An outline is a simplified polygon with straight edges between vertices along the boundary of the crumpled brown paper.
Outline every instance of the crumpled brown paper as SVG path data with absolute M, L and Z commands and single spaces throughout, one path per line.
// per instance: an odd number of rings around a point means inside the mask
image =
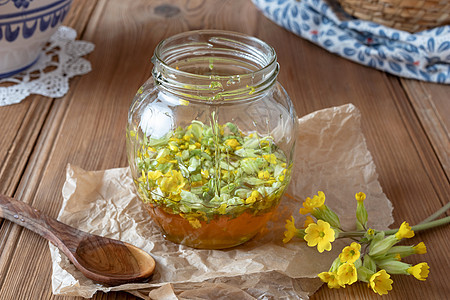
M 371 155 L 367 148 L 360 126 L 360 112 L 351 104 L 317 111 L 299 119 L 299 134 L 297 140 L 295 165 L 291 183 L 275 217 L 269 223 L 266 229 L 253 239 L 243 245 L 225 250 L 198 250 L 166 241 L 148 216 L 142 204 L 135 194 L 128 167 L 103 171 L 86 171 L 74 166 L 67 166 L 67 177 L 63 190 L 64 201 L 58 219 L 63 222 L 79 229 L 130 243 L 152 254 L 157 264 L 156 271 L 150 282 L 109 287 L 96 284 L 82 275 L 57 248 L 50 244 L 51 255 L 53 263 L 52 285 L 54 294 L 90 297 L 98 291 L 106 292 L 123 290 L 146 299 L 305 299 L 320 287 L 321 283 L 317 278 L 318 273 L 328 270 L 331 263 L 345 245 L 345 241 L 335 241 L 331 252 L 320 253 L 314 248 L 310 248 L 302 241 L 294 240 L 286 244 L 282 243 L 285 221 L 293 214 L 299 227 L 303 224 L 303 218 L 298 212 L 304 198 L 311 197 L 320 190 L 325 192 L 327 205 L 339 214 L 343 226 L 353 230 L 356 205 L 354 194 L 363 190 L 367 195 L 366 206 L 369 213 L 369 225 L 373 228 L 385 228 L 393 222 L 392 205 L 382 191 Z

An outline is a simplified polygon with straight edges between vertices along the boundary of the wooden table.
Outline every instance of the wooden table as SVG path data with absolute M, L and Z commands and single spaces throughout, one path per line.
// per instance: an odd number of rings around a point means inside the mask
M 70 80 L 70 91 L 62 99 L 51 99 L 40 96 L 31 96 L 19 104 L 0 108 L 0 192 L 20 199 L 52 216 L 57 216 L 62 200 L 61 191 L 65 178 L 65 166 L 70 163 L 88 170 L 96 170 L 127 166 L 124 129 L 130 102 L 140 85 L 149 77 L 152 66 L 150 60 L 156 44 L 164 38 L 183 31 L 210 28 L 243 32 L 260 38 L 276 48 L 281 68 L 279 79 L 293 100 L 299 116 L 324 108 L 349 103 L 355 104 L 362 113 L 362 128 L 375 162 L 383 190 L 394 205 L 395 227 L 405 220 L 415 225 L 449 201 L 450 189 L 449 133 L 450 123 L 450 86 L 434 84 L 399 78 L 343 59 L 279 27 L 263 16 L 249 0 L 114 0 L 74 0 L 72 8 L 64 23 L 78 31 L 78 39 L 92 41 L 97 48 L 86 57 L 92 64 L 92 72 Z M 0 299 L 64 299 L 51 294 L 51 262 L 47 242 L 34 233 L 2 220 L 0 224 Z M 427 261 L 432 269 L 428 281 L 420 282 L 410 276 L 393 276 L 394 288 L 385 299 L 444 299 L 450 295 L 450 286 L 447 275 L 450 269 L 449 240 L 450 227 L 446 226 L 418 234 L 410 242 L 424 241 L 428 248 L 428 253 L 419 257 L 414 256 L 407 260 L 412 263 Z M 355 284 L 345 289 L 333 290 L 322 287 L 311 299 L 378 298 L 363 284 Z M 98 294 L 95 299 L 130 299 L 135 298 L 125 293 Z

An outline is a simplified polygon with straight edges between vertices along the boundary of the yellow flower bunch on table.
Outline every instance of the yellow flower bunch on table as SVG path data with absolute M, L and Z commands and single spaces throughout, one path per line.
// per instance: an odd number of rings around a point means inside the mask
M 359 281 L 367 283 L 369 288 L 380 295 L 387 294 L 392 288 L 393 281 L 389 274 L 397 274 L 412 275 L 417 279 L 423 281 L 428 277 L 429 267 L 427 263 L 423 262 L 413 266 L 401 260 L 406 257 L 413 254 L 425 254 L 428 250 L 423 242 L 413 246 L 396 246 L 400 241 L 413 237 L 415 231 L 426 229 L 449 223 L 450 217 L 435 220 L 450 207 L 450 202 L 418 225 L 412 227 L 404 221 L 398 229 L 381 231 L 367 228 L 368 214 L 364 204 L 367 195 L 361 192 L 355 195 L 357 203 L 356 214 L 356 231 L 346 231 L 341 228 L 339 217 L 325 204 L 325 194 L 319 190 L 317 195 L 305 199 L 299 213 L 307 216 L 303 228 L 296 228 L 294 216 L 286 221 L 283 243 L 287 243 L 295 237 L 302 239 L 311 247 L 316 247 L 320 253 L 332 250 L 332 242 L 339 238 L 350 238 L 356 241 L 345 247 L 340 254 L 334 261 L 328 271 L 318 274 L 319 278 L 331 288 L 341 288 Z

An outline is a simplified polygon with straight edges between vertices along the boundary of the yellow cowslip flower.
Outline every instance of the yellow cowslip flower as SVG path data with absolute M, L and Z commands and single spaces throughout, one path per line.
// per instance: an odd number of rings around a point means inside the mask
M 201 228 L 202 225 L 201 225 L 200 221 L 196 218 L 188 218 L 188 220 L 191 226 L 196 229 Z
M 230 172 L 227 170 L 221 170 L 222 178 L 222 179 L 226 180 L 230 178 Z
M 164 164 L 169 162 L 173 159 L 168 155 L 166 156 L 162 156 L 157 159 L 157 162 L 160 164 Z
M 147 180 L 147 176 L 146 178 L 145 171 L 143 170 L 141 170 L 141 177 L 137 180 L 140 182 L 146 182 Z
M 360 256 L 360 252 L 361 246 L 359 243 L 353 242 L 352 242 L 350 246 L 346 246 L 342 251 L 339 257 L 342 263 L 343 262 L 354 263 Z
M 276 182 L 276 180 L 272 177 L 268 178 L 271 179 L 267 181 L 266 184 L 272 185 L 272 184 Z
M 414 236 L 414 232 L 411 228 L 407 222 L 403 222 L 400 227 L 398 231 L 395 235 L 395 237 L 399 240 L 403 239 L 404 238 L 411 238 Z
M 160 170 L 155 170 L 157 171 L 149 171 L 148 174 L 148 179 L 151 180 L 156 180 L 164 175 L 162 173 Z
M 338 280 L 338 275 L 334 272 L 323 272 L 317 275 L 323 282 L 327 283 L 328 287 L 331 288 L 336 288 L 336 289 L 341 287 Z
M 202 177 L 205 178 L 209 178 L 209 171 L 206 169 L 202 169 L 201 172 Z
M 255 202 L 256 202 L 257 199 L 259 195 L 259 192 L 255 190 L 251 192 L 251 194 L 245 201 L 246 204 L 251 204 Z
M 298 229 L 295 226 L 295 220 L 293 216 L 291 216 L 291 220 L 287 219 L 286 222 L 285 226 L 286 230 L 284 233 L 283 243 L 287 243 L 295 236 Z
M 219 214 L 225 214 L 226 212 L 227 205 L 228 204 L 224 203 L 222 204 L 221 204 L 219 208 L 217 210 Z
M 204 185 L 203 184 L 203 182 L 201 181 L 195 181 L 197 182 L 192 182 L 191 185 L 191 187 L 196 187 Z
M 369 285 L 372 289 L 372 290 L 380 295 L 388 294 L 388 291 L 392 290 L 392 285 L 393 281 L 390 279 L 390 275 L 384 270 L 381 270 L 376 273 L 372 275 L 369 281 Z
M 413 247 L 415 254 L 423 254 L 427 253 L 427 249 L 424 243 L 422 242 L 420 242 L 420 243 L 414 246 Z
M 321 253 L 325 250 L 330 251 L 332 247 L 331 244 L 335 239 L 335 231 L 331 228 L 330 224 L 321 220 L 318 220 L 316 225 L 316 223 L 309 224 L 305 231 L 306 234 L 304 238 L 307 242 L 309 247 L 313 247 L 317 245 L 317 250 Z
M 273 154 L 269 154 L 267 155 L 263 155 L 263 158 L 268 162 L 271 164 L 276 164 L 277 162 L 276 156 Z
M 158 183 L 161 190 L 162 191 L 168 193 L 180 193 L 182 188 L 186 185 L 185 181 L 180 171 L 175 170 L 171 170 L 164 175 L 164 177 L 160 178 Z
M 270 178 L 270 174 L 267 170 L 265 171 L 259 171 L 258 174 L 258 178 L 261 179 L 268 180 Z
M 181 195 L 179 194 L 171 194 L 169 197 L 170 200 L 174 202 L 179 202 L 181 199 Z
M 169 144 L 169 149 L 174 152 L 178 152 L 179 151 L 178 147 L 172 144 Z
M 313 198 L 307 197 L 303 203 L 303 208 L 300 208 L 300 214 L 307 214 L 312 212 L 314 208 L 320 208 L 325 202 L 325 195 L 322 191 L 318 191 L 318 195 L 314 195 Z
M 235 139 L 228 139 L 225 141 L 225 145 L 229 146 L 234 149 L 239 146 L 240 146 L 240 143 Z
M 255 202 L 256 202 L 257 199 L 254 197 L 251 196 L 249 197 L 245 200 L 245 204 L 251 204 Z
M 423 281 L 425 281 L 428 276 L 429 272 L 429 267 L 427 263 L 425 262 L 421 263 L 420 263 L 407 269 L 407 272 L 412 275 L 417 279 Z
M 355 265 L 352 263 L 347 262 L 339 266 L 339 267 L 337 271 L 338 281 L 341 286 L 343 286 L 346 284 L 350 285 L 357 281 L 357 271 Z
M 358 202 L 362 202 L 364 201 L 366 197 L 365 193 L 361 192 L 360 192 L 356 194 L 355 197 Z
M 260 145 L 261 147 L 265 147 L 270 146 L 270 142 L 266 140 L 260 140 Z
M 307 216 L 304 222 L 304 228 L 306 228 L 310 225 L 309 224 L 315 223 L 313 218 L 311 216 Z

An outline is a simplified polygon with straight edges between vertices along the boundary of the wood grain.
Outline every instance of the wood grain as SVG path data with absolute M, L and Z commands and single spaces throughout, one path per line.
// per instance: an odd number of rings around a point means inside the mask
M 0 144 L 0 193 L 19 196 L 25 202 L 31 204 L 36 187 L 36 183 L 40 181 L 47 156 L 49 155 L 52 144 L 51 133 L 58 131 L 59 125 L 57 115 L 63 115 L 67 103 L 66 98 L 55 100 L 40 96 L 32 95 L 18 104 L 0 108 L 2 140 Z M 15 253 L 16 246 L 21 236 L 22 228 L 11 223 L 0 220 L 0 275 L 0 285 L 5 278 L 6 271 L 12 262 L 12 257 Z M 77 30 L 78 34 L 82 32 L 87 23 L 90 13 L 96 5 L 96 1 L 88 0 L 73 0 L 74 8 L 66 17 L 64 24 Z M 27 265 L 28 261 L 20 257 L 33 257 L 36 250 L 31 246 L 26 255 L 17 257 Z M 48 245 L 44 241 L 40 241 L 41 245 L 40 251 L 49 251 L 44 247 Z M 72 90 L 79 78 L 75 77 L 70 82 Z M 43 295 L 51 296 L 51 290 L 46 289 Z M 14 290 L 21 290 L 23 286 L 16 286 Z M 3 299 L 7 299 L 13 296 L 7 296 Z
M 352 102 L 361 111 L 363 132 L 376 165 L 381 185 L 394 206 L 395 227 L 405 220 L 413 224 L 419 222 L 448 201 L 450 192 L 448 161 L 448 98 L 450 86 L 439 85 L 401 79 L 351 62 L 332 54 L 276 25 L 262 15 L 250 1 L 220 0 L 87 1 L 74 1 L 74 8 L 69 14 L 70 27 L 76 26 L 80 38 L 94 42 L 97 48 L 87 57 L 94 67 L 92 72 L 72 80 L 68 95 L 41 108 L 49 99 L 32 98 L 18 105 L 0 109 L 0 116 L 4 121 L 0 128 L 6 134 L 0 148 L 0 191 L 11 195 L 15 194 L 51 216 L 56 216 L 61 204 L 61 194 L 66 164 L 71 163 L 92 171 L 126 165 L 124 130 L 128 107 L 136 90 L 150 76 L 151 66 L 150 59 L 157 43 L 162 39 L 182 31 L 209 28 L 237 31 L 259 37 L 275 47 L 281 67 L 279 79 L 291 97 L 300 116 L 324 108 Z M 26 298 L 31 299 L 74 299 L 76 298 L 51 296 L 50 275 L 50 258 L 47 244 L 35 235 L 12 226 L 2 223 L 0 234 L 0 299 Z M 424 241 L 429 249 L 427 254 L 409 259 L 410 264 L 426 260 L 431 267 L 430 277 L 423 283 L 409 276 L 394 276 L 394 290 L 384 299 L 445 299 L 450 293 L 446 272 L 450 266 L 449 251 L 449 226 L 417 234 L 409 243 Z M 363 284 L 356 284 L 345 289 L 333 290 L 322 287 L 311 299 L 377 299 L 376 295 Z M 126 293 L 98 293 L 94 299 L 133 299 Z M 26 143 L 30 137 L 31 145 Z
M 80 271 L 88 278 L 95 282 L 110 286 L 136 282 L 141 282 L 147 279 L 152 275 L 155 268 L 155 262 L 153 258 L 143 250 L 129 244 L 116 240 L 87 233 L 65 224 L 47 216 L 38 210 L 21 201 L 0 194 L 0 217 L 15 223 L 43 237 L 60 249 L 75 266 Z
M 438 156 L 448 179 L 450 176 L 450 138 L 449 134 L 450 126 L 450 107 L 449 103 L 450 99 L 450 95 L 448 92 L 448 86 L 433 84 L 426 84 L 412 80 L 402 79 L 401 82 L 408 96 L 421 124 L 427 133 L 434 150 Z

